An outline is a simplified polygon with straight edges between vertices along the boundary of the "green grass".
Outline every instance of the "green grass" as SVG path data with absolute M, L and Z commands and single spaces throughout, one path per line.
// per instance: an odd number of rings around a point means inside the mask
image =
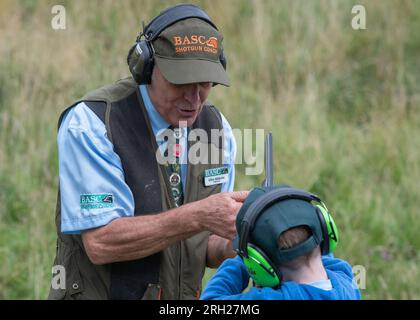
M 361 293 L 365 299 L 419 299 L 420 225 L 417 211 L 420 175 L 420 89 L 420 59 L 420 1 L 359 1 L 367 10 L 367 30 L 355 31 L 351 27 L 353 1 L 277 1 L 218 0 L 214 1 L 193 1 L 207 10 L 222 31 L 232 85 L 229 89 L 218 86 L 213 89 L 210 98 L 228 118 L 234 128 L 262 128 L 273 131 L 275 152 L 275 180 L 316 192 L 325 200 L 341 232 L 341 241 L 335 255 L 366 268 L 366 288 Z M 141 20 L 147 21 L 174 1 L 65 1 L 67 30 L 55 31 L 50 27 L 52 1 L 17 1 L 5 0 L 0 4 L 0 299 L 44 299 L 47 295 L 55 246 L 54 216 L 58 179 L 57 174 L 56 124 L 60 111 L 88 91 L 127 75 L 126 52 L 136 37 Z M 263 177 L 245 175 L 245 165 L 237 167 L 236 189 L 248 189 L 262 181 Z M 208 269 L 204 283 L 213 271 Z

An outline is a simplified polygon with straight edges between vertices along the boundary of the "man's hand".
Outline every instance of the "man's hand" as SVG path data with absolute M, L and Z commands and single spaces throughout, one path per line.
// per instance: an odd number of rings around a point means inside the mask
M 197 208 L 197 217 L 199 225 L 204 229 L 229 240 L 233 240 L 236 234 L 236 230 L 235 225 L 236 217 L 244 201 L 248 195 L 249 191 L 239 191 L 235 192 L 225 192 L 212 195 L 205 199 L 196 202 Z
M 224 260 L 228 258 L 232 258 L 236 256 L 236 252 L 234 251 L 232 241 L 218 236 L 213 234 L 209 236 L 207 251 L 207 259 L 206 261 L 207 267 L 214 268 L 219 267 Z

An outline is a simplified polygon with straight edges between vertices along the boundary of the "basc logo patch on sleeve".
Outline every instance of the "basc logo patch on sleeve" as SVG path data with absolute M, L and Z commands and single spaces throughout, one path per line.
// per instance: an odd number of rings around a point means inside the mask
M 81 209 L 96 209 L 107 208 L 111 208 L 114 206 L 113 199 L 113 195 L 109 193 L 104 193 L 100 194 L 84 194 L 80 195 L 80 205 Z

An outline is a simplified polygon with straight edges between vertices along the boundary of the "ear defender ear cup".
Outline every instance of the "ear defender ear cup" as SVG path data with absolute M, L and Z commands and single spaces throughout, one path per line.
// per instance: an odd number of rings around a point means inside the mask
M 317 213 L 320 220 L 323 232 L 323 242 L 321 246 L 322 254 L 327 254 L 334 251 L 336 248 L 339 240 L 339 236 L 338 229 L 332 217 L 326 209 L 326 208 L 320 205 L 316 205 Z
M 130 50 L 127 61 L 129 66 L 129 69 L 135 80 L 138 84 L 151 84 L 151 77 L 153 69 L 154 63 L 153 54 L 153 50 L 148 42 L 143 40 L 136 43 Z
M 257 247 L 249 243 L 248 244 L 247 249 L 248 253 L 248 257 L 242 256 L 243 261 L 247 269 L 249 274 L 252 278 L 256 284 L 262 287 L 272 287 L 274 288 L 279 286 L 281 282 L 281 276 L 276 267 L 264 253 Z

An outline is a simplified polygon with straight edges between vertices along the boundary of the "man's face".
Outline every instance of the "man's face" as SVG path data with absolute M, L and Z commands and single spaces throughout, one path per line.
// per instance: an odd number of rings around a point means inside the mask
M 187 122 L 187 126 L 191 126 L 195 121 L 202 109 L 203 105 L 207 98 L 212 87 L 212 83 L 208 82 L 180 85 L 172 84 L 165 79 L 157 66 L 155 64 L 152 76 L 152 82 L 148 87 L 148 91 L 152 102 L 156 109 L 165 120 L 175 127 L 179 127 L 179 122 L 183 121 Z

